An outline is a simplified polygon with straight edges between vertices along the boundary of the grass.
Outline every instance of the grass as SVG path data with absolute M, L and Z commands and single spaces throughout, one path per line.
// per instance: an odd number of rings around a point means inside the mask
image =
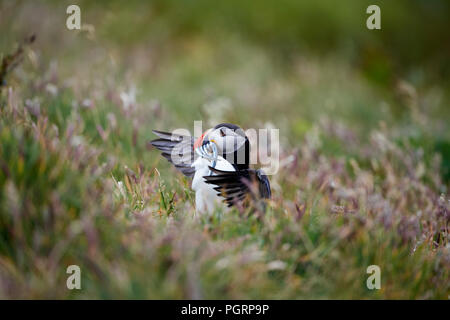
M 329 23 L 309 34 L 306 24 L 291 25 L 281 39 L 276 36 L 300 16 L 271 10 L 270 2 L 261 4 L 266 23 L 260 25 L 249 4 L 244 4 L 239 12 L 224 4 L 221 19 L 207 5 L 201 13 L 197 4 L 182 10 L 170 1 L 145 4 L 112 2 L 104 8 L 82 2 L 83 23 L 93 25 L 79 32 L 64 29 L 64 4 L 25 1 L 0 3 L 0 28 L 8 31 L 0 41 L 2 55 L 12 52 L 19 41 L 34 30 L 38 39 L 24 51 L 23 62 L 7 76 L 0 99 L 0 299 L 32 298 L 83 299 L 93 298 L 206 299 L 448 299 L 449 289 L 449 139 L 448 82 L 433 71 L 440 61 L 438 51 L 422 49 L 401 63 L 408 50 L 382 49 L 400 34 L 365 35 L 343 10 L 307 4 L 300 9 L 327 14 Z M 244 211 L 216 212 L 212 217 L 195 217 L 194 197 L 189 180 L 177 173 L 148 143 L 153 137 L 151 129 L 193 128 L 193 120 L 202 120 L 209 126 L 225 120 L 246 128 L 279 127 L 282 167 L 271 179 L 273 196 L 264 214 L 253 208 Z M 66 268 L 73 263 L 82 269 L 82 290 L 66 289 Z M 367 266 L 375 264 L 381 267 L 381 290 L 367 290 Z M 333 29 L 341 36 L 352 33 L 357 49 L 345 41 L 326 42 Z M 402 3 L 389 11 L 407 26 L 411 19 Z M 418 44 L 434 43 L 418 34 Z M 396 20 L 388 15 L 387 26 L 396 27 Z M 378 44 L 374 53 L 362 44 Z M 417 2 L 409 9 L 415 17 Z M 414 46 L 402 37 L 406 48 Z M 38 25 L 35 17 L 46 17 Z M 297 4 L 286 1 L 295 11 Z M 436 25 L 444 24 L 436 15 Z M 225 104 L 229 112 L 220 112 Z M 351 5 L 349 11 L 361 5 Z

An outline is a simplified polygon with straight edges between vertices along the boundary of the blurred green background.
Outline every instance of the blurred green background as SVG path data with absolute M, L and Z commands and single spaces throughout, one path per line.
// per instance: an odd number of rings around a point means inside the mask
M 167 0 L 145 1 L 80 1 L 82 30 L 76 31 L 66 29 L 66 8 L 74 1 L 1 1 L 0 6 L 0 58 L 14 51 L 24 38 L 34 33 L 38 39 L 26 49 L 22 61 L 8 76 L 1 90 L 0 258 L 0 297 L 75 298 L 448 298 L 448 189 L 450 181 L 450 2 L 445 0 L 349 1 L 247 1 Z M 188 180 L 180 176 L 148 146 L 152 129 L 193 128 L 193 120 L 203 120 L 205 128 L 226 120 L 246 128 L 280 128 L 282 165 L 278 175 L 271 177 L 274 199 L 263 221 L 237 211 L 192 223 L 194 208 Z M 75 262 L 82 265 L 87 285 L 83 293 L 68 292 L 62 285 L 66 276 L 60 266 Z M 370 263 L 380 264 L 388 274 L 379 293 L 365 289 L 365 267 Z M 381 8 L 381 30 L 366 29 L 366 8 L 375 3 Z
M 382 120 L 388 124 L 409 123 L 423 113 L 431 117 L 432 125 L 411 129 L 411 134 L 429 148 L 440 152 L 444 158 L 444 176 L 449 177 L 448 143 L 450 111 L 449 106 L 450 39 L 448 35 L 450 4 L 446 1 L 348 1 L 338 5 L 331 1 L 244 1 L 227 1 L 215 3 L 208 1 L 109 1 L 105 3 L 81 2 L 83 32 L 73 32 L 65 29 L 65 9 L 69 2 L 52 2 L 2 1 L 1 19 L 3 34 L 0 40 L 0 47 L 4 53 L 24 36 L 34 32 L 39 38 L 34 47 L 43 61 L 58 64 L 61 78 L 75 76 L 84 79 L 86 88 L 94 81 L 117 81 L 126 87 L 137 86 L 140 103 L 156 99 L 166 110 L 174 111 L 166 125 L 179 127 L 205 117 L 205 105 L 221 96 L 231 99 L 226 121 L 238 121 L 243 127 L 257 127 L 270 119 L 276 127 L 286 129 L 284 136 L 294 142 L 315 120 L 324 115 L 352 126 L 362 136 Z M 366 9 L 372 3 L 381 7 L 382 30 L 366 29 Z M 93 78 L 100 73 L 104 75 L 103 79 Z M 148 119 L 148 126 L 155 125 Z

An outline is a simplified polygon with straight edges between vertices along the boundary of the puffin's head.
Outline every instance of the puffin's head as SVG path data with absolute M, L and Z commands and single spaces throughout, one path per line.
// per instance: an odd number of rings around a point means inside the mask
M 239 126 L 232 124 L 227 123 L 223 123 L 214 127 L 207 135 L 206 139 L 210 142 L 212 142 L 216 144 L 219 154 L 225 155 L 230 154 L 241 148 L 248 140 L 243 130 Z
M 207 131 L 199 138 L 197 140 L 194 145 L 194 149 L 204 144 L 211 142 L 217 146 L 218 154 L 234 163 L 239 163 L 241 162 L 248 163 L 248 156 L 245 155 L 249 153 L 249 141 L 243 130 L 239 126 L 228 123 L 222 123 Z M 234 161 L 231 159 L 234 153 L 236 153 Z

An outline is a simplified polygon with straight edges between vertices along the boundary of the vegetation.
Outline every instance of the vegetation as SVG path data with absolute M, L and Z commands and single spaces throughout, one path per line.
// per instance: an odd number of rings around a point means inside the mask
M 352 1 L 337 7 L 334 1 L 213 1 L 154 1 L 146 3 L 129 0 L 97 4 L 80 1 L 83 30 L 70 32 L 65 26 L 67 2 L 0 1 L 0 58 L 13 57 L 21 62 L 2 73 L 0 104 L 0 299 L 32 298 L 243 299 L 447 299 L 449 292 L 450 149 L 449 42 L 443 40 L 450 29 L 447 1 L 381 1 L 382 30 L 369 31 L 365 26 L 367 1 Z M 202 120 L 207 127 L 226 120 L 246 128 L 280 128 L 280 172 L 270 177 L 273 195 L 265 213 L 253 208 L 217 213 L 210 217 L 196 217 L 190 181 L 175 171 L 147 142 L 154 138 L 151 129 L 193 128 L 193 120 Z M 75 263 L 82 271 L 82 290 L 68 290 L 66 268 Z M 381 290 L 368 290 L 366 267 L 377 264 L 381 269 Z M 37 35 L 33 44 L 29 40 L 32 33 Z

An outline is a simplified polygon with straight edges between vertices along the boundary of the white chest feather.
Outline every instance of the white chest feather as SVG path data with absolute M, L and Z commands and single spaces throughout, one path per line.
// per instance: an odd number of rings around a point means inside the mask
M 196 168 L 195 174 L 193 178 L 192 184 L 192 188 L 195 192 L 196 211 L 199 213 L 204 214 L 204 213 L 211 214 L 216 207 L 225 205 L 222 203 L 223 197 L 217 196 L 217 191 L 213 189 L 214 185 L 209 184 L 205 183 L 203 177 L 209 175 L 209 170 L 208 166 L 211 166 L 211 161 L 204 158 L 200 157 L 191 165 Z M 235 171 L 234 167 L 227 161 L 223 157 L 219 156 L 215 167 L 216 169 L 224 171 Z

